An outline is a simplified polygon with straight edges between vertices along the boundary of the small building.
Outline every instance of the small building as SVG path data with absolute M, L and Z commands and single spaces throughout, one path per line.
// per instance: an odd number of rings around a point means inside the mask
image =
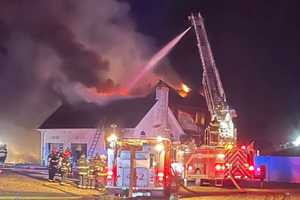
M 195 136 L 196 140 L 203 130 L 203 126 L 199 122 L 198 118 L 202 115 L 201 122 L 204 122 L 203 117 L 207 116 L 207 110 L 204 98 L 197 92 L 192 92 L 185 97 L 163 82 L 161 80 L 156 86 L 148 95 L 141 97 L 130 97 L 112 101 L 104 105 L 93 103 L 83 102 L 75 104 L 63 103 L 38 129 L 41 135 L 41 147 L 40 151 L 41 157 L 41 164 L 46 165 L 47 157 L 53 148 L 60 149 L 69 148 L 76 161 L 81 153 L 87 154 L 88 150 L 91 146 L 94 136 L 97 131 L 103 131 L 102 127 L 108 127 L 112 124 L 117 124 L 123 137 L 132 138 L 146 137 L 151 138 L 159 136 L 166 137 L 176 141 L 187 136 Z M 100 139 L 97 143 L 95 152 L 101 153 L 105 153 L 105 141 L 103 132 Z
M 255 163 L 257 166 L 264 165 L 266 168 L 266 181 L 268 182 L 272 182 L 295 183 L 300 183 L 300 146 L 296 147 L 295 147 L 283 149 L 273 152 L 268 155 L 258 156 L 256 158 Z

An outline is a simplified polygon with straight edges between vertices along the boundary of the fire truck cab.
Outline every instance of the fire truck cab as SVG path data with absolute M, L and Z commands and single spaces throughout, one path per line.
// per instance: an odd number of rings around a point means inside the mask
M 195 148 L 193 152 L 191 152 L 185 156 L 185 170 L 184 172 L 185 182 L 190 181 L 195 181 L 199 184 L 209 183 L 213 182 L 216 186 L 221 185 L 224 179 L 225 163 L 225 156 L 223 148 L 213 148 L 209 146 L 204 146 Z
M 253 181 L 256 178 L 255 173 L 259 168 L 254 167 L 254 157 L 253 150 L 251 150 L 245 146 L 234 146 L 230 144 L 223 146 L 214 146 L 204 145 L 197 147 L 185 157 L 185 174 L 184 172 L 185 184 L 189 181 L 194 181 L 199 183 L 197 184 L 202 184 L 206 183 L 217 186 L 223 186 L 224 181 L 232 179 L 239 180 Z
M 108 168 L 107 187 L 112 193 L 119 194 L 125 193 L 132 189 L 132 196 L 150 196 L 164 194 L 164 192 L 169 191 L 171 171 L 170 167 L 171 148 L 171 144 L 170 140 L 163 138 L 157 138 L 153 139 L 123 139 L 113 148 L 108 148 Z

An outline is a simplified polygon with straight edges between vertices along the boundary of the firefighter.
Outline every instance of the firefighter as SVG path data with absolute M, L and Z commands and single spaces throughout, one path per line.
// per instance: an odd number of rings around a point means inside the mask
M 95 157 L 93 158 L 91 158 L 89 163 L 88 174 L 88 188 L 93 189 L 95 189 L 95 184 L 96 180 L 94 179 L 96 179 L 95 174 Z
M 106 157 L 105 155 L 101 155 L 101 157 L 98 153 L 95 158 L 95 170 L 97 186 L 98 190 L 103 190 L 105 188 L 107 175 L 106 162 Z
M 89 166 L 88 162 L 85 156 L 85 154 L 81 154 L 81 155 L 77 162 L 78 173 L 80 177 L 80 179 L 78 187 L 81 188 L 85 188 L 83 189 L 87 188 L 87 182 Z
M 74 158 L 73 154 L 70 154 L 69 160 L 70 162 L 70 174 L 72 177 L 73 173 L 74 162 Z
M 58 169 L 59 159 L 58 153 L 57 153 L 56 149 L 53 149 L 51 153 L 48 157 L 48 169 L 49 179 L 47 179 L 51 182 L 53 182 Z
M 59 162 L 59 169 L 61 177 L 61 181 L 60 184 L 63 185 L 64 185 L 66 179 L 69 174 L 70 174 L 71 170 L 70 155 L 71 155 L 68 149 L 67 149 L 61 154 Z

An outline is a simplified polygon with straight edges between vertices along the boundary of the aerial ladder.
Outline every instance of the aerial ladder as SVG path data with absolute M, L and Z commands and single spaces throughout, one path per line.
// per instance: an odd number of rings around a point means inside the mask
M 202 82 L 203 90 L 206 101 L 211 118 L 211 121 L 206 129 L 204 140 L 204 144 L 211 145 L 221 146 L 229 143 L 234 144 L 236 143 L 236 129 L 233 122 L 233 118 L 236 117 L 235 110 L 230 108 L 227 102 L 225 93 L 222 84 L 218 70 L 216 66 L 215 62 L 208 39 L 204 24 L 204 21 L 200 13 L 196 16 L 191 13 L 190 19 L 193 27 L 196 34 L 198 48 L 202 63 L 203 71 L 203 77 Z
M 185 158 L 184 176 L 185 183 L 192 180 L 198 183 L 207 182 L 222 187 L 224 180 L 231 180 L 238 190 L 242 190 L 238 184 L 237 179 L 249 180 L 253 180 L 255 171 L 253 160 L 254 156 L 254 148 L 253 143 L 247 146 L 237 144 L 237 138 L 236 129 L 233 122 L 233 118 L 236 117 L 235 110 L 229 107 L 216 64 L 210 46 L 202 17 L 200 13 L 196 16 L 192 14 L 189 18 L 190 19 L 196 35 L 197 43 L 203 69 L 202 86 L 208 109 L 211 119 L 209 124 L 206 128 L 204 136 L 203 144 L 193 149 L 191 154 Z

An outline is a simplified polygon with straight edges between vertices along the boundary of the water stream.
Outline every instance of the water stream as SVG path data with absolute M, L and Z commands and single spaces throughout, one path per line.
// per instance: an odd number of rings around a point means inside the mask
M 168 54 L 181 39 L 190 29 L 192 27 L 190 27 L 185 30 L 185 31 L 178 35 L 172 40 L 168 43 L 155 54 L 151 57 L 149 61 L 142 67 L 141 66 L 141 70 L 137 75 L 128 85 L 127 89 L 128 93 L 131 89 L 133 89 L 137 83 L 145 74 L 151 70 L 153 70 L 156 65 Z

